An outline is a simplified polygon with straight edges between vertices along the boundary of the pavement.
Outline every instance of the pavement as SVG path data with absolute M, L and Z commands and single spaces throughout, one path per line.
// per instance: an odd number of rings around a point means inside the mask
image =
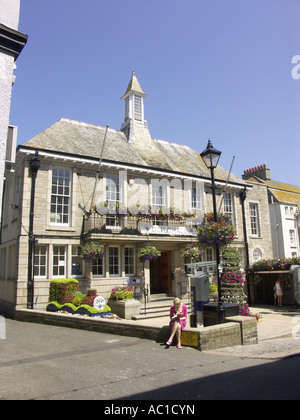
M 296 308 L 286 306 L 280 307 L 269 305 L 250 306 L 251 313 L 254 315 L 260 314 L 261 320 L 257 322 L 258 344 L 246 345 L 241 345 L 219 349 L 202 351 L 207 353 L 229 355 L 242 358 L 265 359 L 275 360 L 300 355 L 300 307 Z M 152 326 L 161 328 L 169 325 L 169 316 L 152 318 L 133 321 L 122 319 L 122 324 L 133 324 L 144 326 Z
M 258 314 L 261 316 L 261 320 L 257 322 L 258 338 L 258 344 L 247 345 L 243 345 L 207 351 L 207 353 L 224 354 L 240 357 L 266 359 L 280 359 L 293 356 L 300 354 L 300 308 L 294 308 L 287 306 L 280 307 L 269 305 L 262 305 L 250 307 L 251 313 L 255 315 Z M 138 321 L 134 321 L 142 325 L 151 325 L 161 327 L 169 324 L 169 317 L 156 318 Z

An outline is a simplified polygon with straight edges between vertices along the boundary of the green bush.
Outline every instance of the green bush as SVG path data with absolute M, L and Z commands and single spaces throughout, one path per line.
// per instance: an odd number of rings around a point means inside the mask
M 63 310 L 61 309 L 68 311 L 68 308 L 70 308 L 70 313 L 78 313 L 82 312 L 79 310 L 85 309 L 88 313 L 88 314 L 92 315 L 104 313 L 111 312 L 111 308 L 107 305 L 101 310 L 98 310 L 91 306 L 87 305 L 79 305 L 81 306 L 77 307 L 74 305 L 69 303 L 61 305 L 54 301 L 49 303 L 46 308 L 46 311 L 50 311 L 53 312 L 53 306 L 55 306 L 57 310 L 57 312 Z
M 98 310 L 91 306 L 87 305 L 80 305 L 77 309 L 77 310 L 82 309 L 86 309 L 90 314 L 95 315 L 93 314 L 98 314 L 102 313 L 111 312 L 111 308 L 107 305 L 101 310 Z
M 77 307 L 79 307 L 82 303 L 82 302 L 86 296 L 86 294 L 84 294 L 80 293 L 76 295 L 71 303 Z
M 218 291 L 218 286 L 215 284 L 210 284 L 209 287 L 210 293 L 214 293 Z
M 113 287 L 110 297 L 110 299 L 115 300 L 125 300 L 132 299 L 133 297 L 133 290 L 131 287 L 127 286 L 120 287 L 118 286 L 114 288 Z
M 79 285 L 78 281 L 74 279 L 55 279 L 50 281 L 49 294 L 49 302 L 55 301 L 59 303 L 60 304 L 62 304 L 66 302 L 67 298 L 70 294 L 74 294 L 77 290 L 78 292 Z

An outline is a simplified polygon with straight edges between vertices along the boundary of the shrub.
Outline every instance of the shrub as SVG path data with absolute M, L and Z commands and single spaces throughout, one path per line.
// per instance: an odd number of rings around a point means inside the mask
M 61 309 L 61 305 L 59 304 L 55 301 L 51 302 L 49 302 L 46 308 L 46 311 L 52 312 L 56 312 L 60 310 Z
M 70 303 L 67 303 L 61 306 L 60 310 L 65 311 L 72 313 L 75 313 L 77 309 L 78 308 L 74 305 Z
M 91 289 L 87 290 L 87 296 L 97 296 L 97 290 L 95 289 Z
M 79 307 L 82 303 L 83 299 L 87 296 L 84 294 L 80 293 L 76 295 L 71 303 L 77 307 Z
M 82 313 L 95 314 L 102 313 L 111 312 L 111 308 L 107 305 L 102 310 L 98 310 L 91 306 L 87 305 L 81 305 L 77 308 L 76 313 Z
M 218 286 L 215 284 L 211 283 L 209 286 L 210 293 L 214 293 L 218 291 Z
M 84 297 L 81 304 L 84 305 L 86 305 L 93 306 L 93 302 L 94 302 L 96 296 L 95 295 L 89 296 L 91 295 L 88 295 Z
M 112 290 L 110 297 L 113 300 L 125 300 L 132 299 L 133 297 L 133 290 L 132 288 L 128 286 L 123 286 L 125 287 L 116 287 L 113 289 Z
M 68 295 L 65 302 L 67 303 L 71 303 L 73 300 L 75 296 L 74 294 L 69 294 L 71 295 Z
M 61 304 L 65 303 L 68 296 L 75 293 L 77 290 L 78 292 L 79 285 L 77 280 L 73 279 L 55 279 L 50 281 L 49 296 L 49 302 L 55 301 Z

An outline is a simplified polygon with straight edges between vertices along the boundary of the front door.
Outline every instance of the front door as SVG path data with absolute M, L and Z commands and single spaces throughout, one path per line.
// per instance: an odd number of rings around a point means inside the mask
M 151 261 L 150 268 L 150 277 L 151 293 L 163 293 L 172 294 L 172 284 L 171 261 L 171 251 L 162 251 L 161 256 L 156 259 L 155 261 Z

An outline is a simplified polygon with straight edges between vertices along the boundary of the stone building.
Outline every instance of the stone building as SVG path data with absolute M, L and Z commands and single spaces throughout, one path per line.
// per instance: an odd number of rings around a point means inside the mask
M 251 168 L 244 171 L 243 178 L 253 185 L 263 185 L 268 189 L 269 209 L 269 213 L 272 235 L 272 242 L 274 258 L 280 259 L 285 258 L 300 257 L 300 187 L 272 180 L 270 175 L 270 171 L 265 164 Z
M 9 167 L 14 158 L 16 143 L 16 127 L 9 127 L 9 118 L 12 86 L 15 80 L 14 71 L 16 67 L 15 63 L 19 55 L 27 42 L 27 36 L 18 31 L 20 4 L 20 0 L 0 0 L 0 89 L 0 208 L 2 208 L 2 201 L 4 180 L 5 164 Z
M 124 120 L 120 131 L 63 118 L 24 144 L 17 148 L 14 172 L 7 174 L 7 185 L 3 212 L 2 243 L 0 247 L 0 304 L 9 309 L 26 305 L 44 307 L 48 299 L 49 281 L 57 277 L 77 277 L 82 291 L 92 288 L 107 299 L 113 287 L 129 283 L 135 284 L 137 296 L 142 298 L 144 289 L 149 290 L 148 301 L 156 291 L 183 297 L 187 296 L 187 278 L 182 253 L 187 247 L 197 245 L 196 226 L 200 219 L 188 217 L 189 213 L 195 211 L 201 216 L 205 212 L 212 211 L 212 198 L 210 173 L 198 153 L 186 146 L 151 138 L 145 117 L 144 100 L 146 96 L 133 73 L 124 95 Z M 254 251 L 259 249 L 265 258 L 272 258 L 271 234 L 268 213 L 267 188 L 263 185 L 254 185 L 242 180 L 219 166 L 215 169 L 216 184 L 218 189 L 217 204 L 221 211 L 228 215 L 237 230 L 237 237 L 233 245 L 240 250 L 245 266 L 252 263 Z M 79 250 L 88 240 L 105 247 L 105 256 L 93 263 L 83 260 Z M 149 244 L 158 248 L 163 254 L 155 261 L 138 262 L 136 250 Z M 203 268 L 213 275 L 215 271 L 215 249 L 206 247 L 202 260 Z M 180 220 L 167 218 L 163 220 L 156 215 L 160 210 L 181 214 Z

